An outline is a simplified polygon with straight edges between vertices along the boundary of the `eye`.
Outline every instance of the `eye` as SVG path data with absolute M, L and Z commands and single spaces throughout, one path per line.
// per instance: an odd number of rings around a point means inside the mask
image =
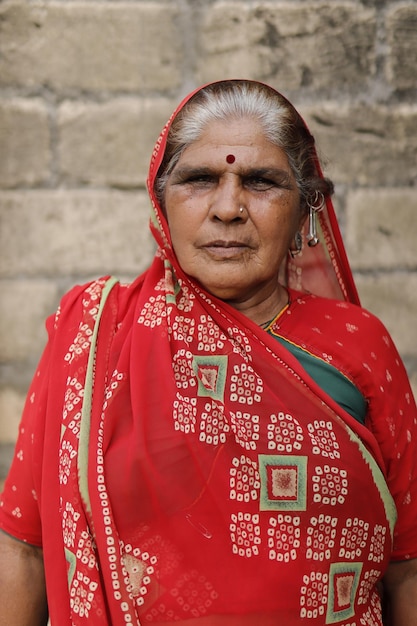
M 184 184 L 198 185 L 196 186 L 201 185 L 203 186 L 215 182 L 215 178 L 213 175 L 207 174 L 196 174 L 188 177 L 184 180 Z
M 245 187 L 252 189 L 256 191 L 266 191 L 274 187 L 278 186 L 275 181 L 263 176 L 249 176 L 244 179 L 243 183 Z
M 171 183 L 175 185 L 187 186 L 191 186 L 194 188 L 205 188 L 216 183 L 217 179 L 216 175 L 212 172 L 207 170 L 206 168 L 202 169 L 186 168 L 173 171 L 171 179 Z
M 247 188 L 256 192 L 264 192 L 275 189 L 278 190 L 290 190 L 294 188 L 290 177 L 287 171 L 279 169 L 261 168 L 259 169 L 255 169 L 246 173 L 242 180 L 244 186 Z

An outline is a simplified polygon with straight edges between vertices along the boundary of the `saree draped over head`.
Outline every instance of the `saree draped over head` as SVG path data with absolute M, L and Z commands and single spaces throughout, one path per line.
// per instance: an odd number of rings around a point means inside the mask
M 297 360 L 280 342 L 223 302 L 212 297 L 182 272 L 172 251 L 167 224 L 152 189 L 164 151 L 168 124 L 158 141 L 152 157 L 148 185 L 153 207 L 151 227 L 159 247 L 151 267 L 130 286 L 103 278 L 66 294 L 56 316 L 47 322 L 50 338 L 29 392 L 13 464 L 2 499 L 0 526 L 13 536 L 43 548 L 52 626 L 121 624 L 256 625 L 340 624 L 345 626 L 382 625 L 378 584 L 390 558 L 417 557 L 416 530 L 406 522 L 411 510 L 415 521 L 415 462 L 406 452 L 415 412 L 404 369 L 384 327 L 360 307 L 331 202 L 319 213 L 322 244 L 286 262 L 290 304 L 276 321 L 274 331 L 333 364 L 358 385 L 370 408 L 365 427 L 346 412 L 313 381 Z M 396 424 L 403 419 L 405 431 Z M 401 468 L 394 466 L 401 455 Z

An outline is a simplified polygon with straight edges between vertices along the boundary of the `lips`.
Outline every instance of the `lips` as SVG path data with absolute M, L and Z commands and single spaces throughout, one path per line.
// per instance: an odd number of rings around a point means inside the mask
M 199 247 L 207 252 L 211 256 L 217 258 L 222 258 L 226 259 L 241 256 L 243 252 L 250 250 L 250 245 L 246 242 L 235 240 L 213 240 Z
M 248 244 L 244 242 L 235 240 L 216 240 L 208 243 L 203 246 L 204 247 L 214 247 L 227 248 L 244 247 L 248 247 Z

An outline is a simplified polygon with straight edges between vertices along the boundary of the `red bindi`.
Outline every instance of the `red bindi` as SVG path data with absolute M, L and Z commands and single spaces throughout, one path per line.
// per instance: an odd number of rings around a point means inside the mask
M 235 156 L 232 154 L 228 154 L 230 155 L 227 155 L 226 159 L 227 163 L 231 164 L 235 162 Z

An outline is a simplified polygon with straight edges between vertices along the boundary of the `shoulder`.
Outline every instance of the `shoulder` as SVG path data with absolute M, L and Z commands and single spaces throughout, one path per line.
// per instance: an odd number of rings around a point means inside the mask
M 388 331 L 380 319 L 368 310 L 358 305 L 343 301 L 324 298 L 309 294 L 292 291 L 290 295 L 289 317 L 293 320 L 294 325 L 310 329 L 312 333 L 333 336 L 337 335 L 340 341 L 342 336 L 353 339 L 363 337 L 375 341 L 380 341 L 387 345 L 392 342 Z
M 55 329 L 61 326 L 64 322 L 68 322 L 71 318 L 75 318 L 79 319 L 88 316 L 95 318 L 97 314 L 104 292 L 111 281 L 115 286 L 114 292 L 118 299 L 122 299 L 124 294 L 129 288 L 129 284 L 121 284 L 117 280 L 110 276 L 104 276 L 80 285 L 75 285 L 62 296 L 57 309 L 55 313 L 48 321 Z
M 389 332 L 379 318 L 364 308 L 352 303 L 318 297 L 293 291 L 290 295 L 291 301 L 286 313 L 280 317 L 278 333 L 333 365 L 354 381 L 363 381 L 357 386 L 363 390 L 366 377 L 366 385 L 373 384 L 378 380 L 385 377 L 387 369 L 394 370 L 401 366 L 401 360 Z

